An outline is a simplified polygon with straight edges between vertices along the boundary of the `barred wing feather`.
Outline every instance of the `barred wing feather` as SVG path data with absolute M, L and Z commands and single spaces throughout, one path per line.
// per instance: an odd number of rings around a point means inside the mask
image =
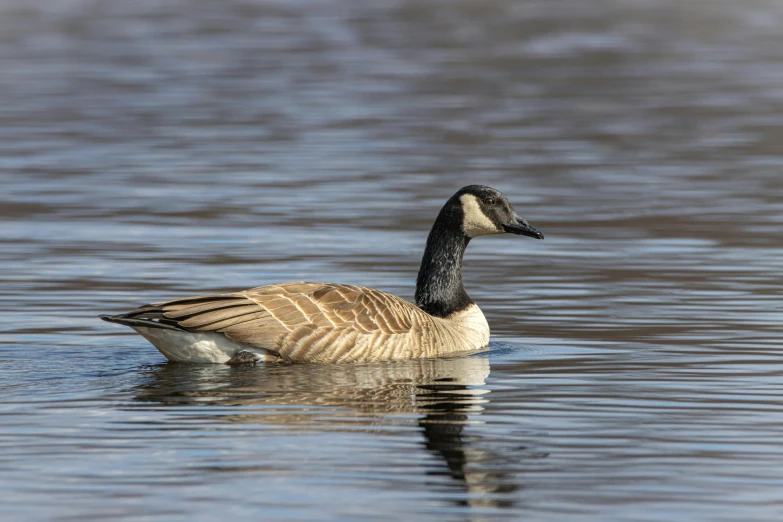
M 281 359 L 294 362 L 311 362 L 363 361 L 435 356 L 438 333 L 443 334 L 433 318 L 412 304 L 388 293 L 369 288 L 347 285 L 299 282 L 260 287 L 237 293 L 200 296 L 154 304 L 137 310 L 133 316 L 142 319 L 153 319 L 193 331 L 208 331 L 222 333 L 232 340 L 278 354 Z

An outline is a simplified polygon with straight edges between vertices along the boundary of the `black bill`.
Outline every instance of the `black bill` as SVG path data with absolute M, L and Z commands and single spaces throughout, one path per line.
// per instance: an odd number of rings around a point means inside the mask
M 502 226 L 506 232 L 514 234 L 527 236 L 543 240 L 544 238 L 544 234 L 532 226 L 525 220 L 517 218 L 513 223 Z

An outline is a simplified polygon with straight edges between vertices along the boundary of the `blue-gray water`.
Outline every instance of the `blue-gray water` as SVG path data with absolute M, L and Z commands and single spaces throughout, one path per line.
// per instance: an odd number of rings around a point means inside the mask
M 52 0 L 5 0 L 0 5 L 0 514 L 2 520 L 592 520 L 780 520 L 783 516 L 783 294 L 783 3 L 776 1 L 504 0 L 327 2 Z M 548 235 L 544 242 L 509 236 L 476 239 L 466 253 L 465 286 L 487 315 L 494 337 L 489 353 L 465 358 L 362 365 L 226 367 L 170 364 L 138 335 L 95 318 L 150 301 L 304 279 L 369 285 L 411 298 L 424 240 L 439 207 L 457 188 L 472 182 L 503 189 L 523 216 Z

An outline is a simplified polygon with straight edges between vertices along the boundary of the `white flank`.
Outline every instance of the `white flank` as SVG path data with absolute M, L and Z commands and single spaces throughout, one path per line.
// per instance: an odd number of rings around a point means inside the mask
M 463 194 L 460 199 L 464 217 L 462 227 L 466 235 L 471 238 L 483 235 L 503 233 L 503 231 L 481 210 L 479 202 L 476 196 L 471 194 Z
M 221 333 L 209 332 L 190 332 L 159 328 L 131 327 L 151 343 L 170 361 L 196 363 L 225 363 L 240 351 L 249 351 L 265 356 L 269 359 L 276 358 L 264 350 L 233 341 Z

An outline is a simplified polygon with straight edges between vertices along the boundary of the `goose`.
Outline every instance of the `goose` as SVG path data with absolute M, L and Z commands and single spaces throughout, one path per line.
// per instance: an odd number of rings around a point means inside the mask
M 439 357 L 480 350 L 488 346 L 490 333 L 486 317 L 464 290 L 461 271 L 464 253 L 471 239 L 484 235 L 508 233 L 541 239 L 545 236 L 516 213 L 505 195 L 493 188 L 480 185 L 470 185 L 460 189 L 442 207 L 428 236 L 416 283 L 415 304 L 383 291 L 365 287 L 332 283 L 294 282 L 264 286 L 238 292 L 195 296 L 145 305 L 124 314 L 99 316 L 106 321 L 129 326 L 155 346 L 167 359 L 174 362 L 239 364 L 272 361 L 295 363 L 316 362 L 360 362 Z

